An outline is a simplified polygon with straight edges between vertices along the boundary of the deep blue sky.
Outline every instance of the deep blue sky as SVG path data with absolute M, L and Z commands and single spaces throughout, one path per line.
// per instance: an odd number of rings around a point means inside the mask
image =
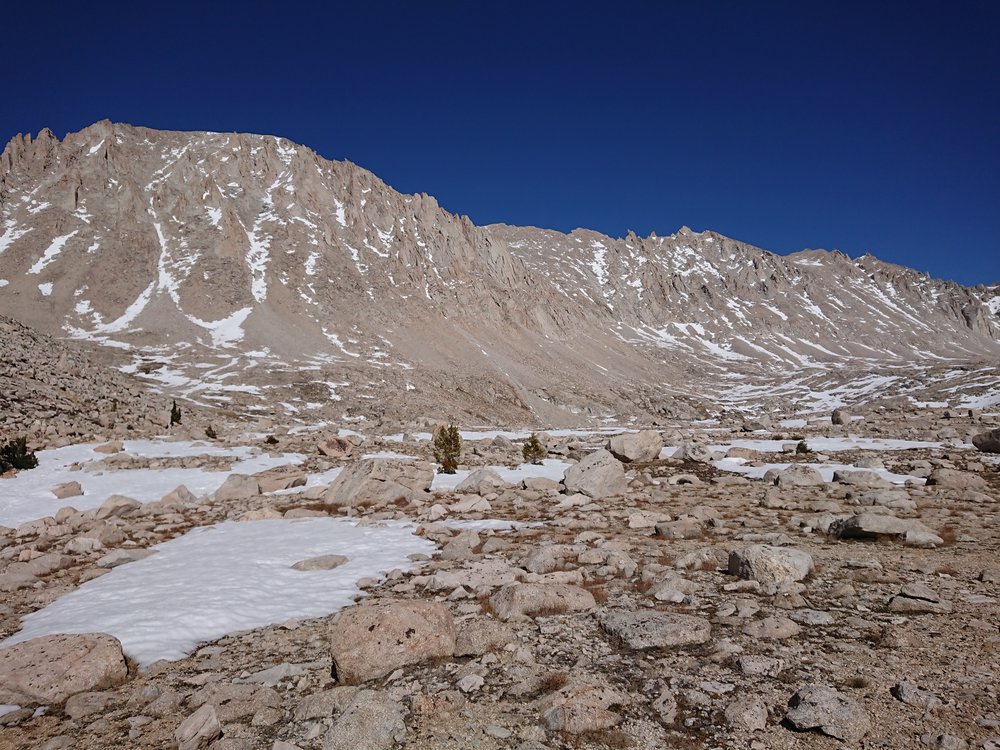
M 400 191 L 433 193 L 446 208 L 481 223 L 504 222 L 569 230 L 581 225 L 619 237 L 626 232 L 669 234 L 682 225 L 716 231 L 781 253 L 811 247 L 874 255 L 969 284 L 1000 281 L 1000 3 L 996 2 L 566 2 L 354 2 L 317 9 L 307 3 L 140 3 L 15 3 L 3 12 L 4 81 L 0 93 L 0 139 L 49 126 L 60 137 L 102 118 L 165 129 L 241 131 L 284 135 L 332 158 L 348 159 L 373 171 Z

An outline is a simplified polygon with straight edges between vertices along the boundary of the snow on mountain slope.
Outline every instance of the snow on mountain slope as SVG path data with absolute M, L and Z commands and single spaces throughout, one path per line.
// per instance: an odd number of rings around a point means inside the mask
M 534 420 L 553 425 L 624 415 L 688 414 L 706 405 L 745 408 L 761 386 L 779 395 L 786 383 L 801 383 L 795 409 L 808 406 L 806 381 L 879 368 L 930 373 L 963 361 L 996 360 L 1000 350 L 996 297 L 878 261 L 814 250 L 781 257 L 716 234 L 681 230 L 670 236 L 610 238 L 585 229 L 568 233 L 498 225 L 481 227 L 443 210 L 431 196 L 398 194 L 374 175 L 348 162 L 329 161 L 282 138 L 239 134 L 166 132 L 102 122 L 58 141 L 50 132 L 12 139 L 0 157 L 0 296 L 1 311 L 39 329 L 111 348 L 121 368 L 187 399 L 247 411 L 307 417 L 461 415 L 486 421 Z M 890 380 L 861 394 L 866 398 L 900 394 Z

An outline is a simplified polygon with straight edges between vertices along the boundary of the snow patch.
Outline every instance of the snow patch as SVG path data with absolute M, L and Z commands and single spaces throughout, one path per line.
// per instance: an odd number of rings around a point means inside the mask
M 38 288 L 42 295 L 47 297 L 51 295 L 53 288 L 53 282 L 47 282 L 38 284 Z
M 232 521 L 197 529 L 153 548 L 156 554 L 142 560 L 117 567 L 100 578 L 88 582 L 44 608 L 22 618 L 22 630 L 1 645 L 6 646 L 48 634 L 105 632 L 121 640 L 124 652 L 145 667 L 160 659 L 180 660 L 200 645 L 234 632 L 254 629 L 296 618 L 304 619 L 326 616 L 352 604 L 359 591 L 356 580 L 385 573 L 392 569 L 414 569 L 408 555 L 433 553 L 435 544 L 413 534 L 413 525 L 393 522 L 378 526 L 360 526 L 343 519 L 313 518 L 292 520 Z M 329 554 L 345 554 L 348 562 L 330 571 L 296 571 L 290 566 L 302 560 Z M 252 582 L 252 585 L 234 585 L 234 581 Z
M 37 275 L 58 256 L 69 239 L 76 235 L 79 229 L 67 235 L 56 237 L 45 251 L 40 259 L 29 269 L 27 273 Z

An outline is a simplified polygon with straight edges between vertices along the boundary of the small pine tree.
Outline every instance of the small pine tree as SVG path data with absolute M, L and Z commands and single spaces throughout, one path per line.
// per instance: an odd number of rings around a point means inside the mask
M 801 440 L 796 446 L 796 454 L 807 454 L 812 452 L 805 440 Z
M 218 438 L 218 434 L 214 429 L 212 425 L 208 425 L 205 429 L 205 434 L 208 439 L 214 440 Z
M 172 407 L 170 413 L 170 426 L 181 424 L 181 410 L 175 399 L 172 403 Z
M 11 469 L 24 470 L 32 469 L 38 466 L 38 461 L 34 452 L 27 450 L 26 437 L 20 437 L 8 442 L 0 448 L 0 473 L 5 472 Z
M 446 427 L 439 427 L 435 432 L 433 440 L 434 459 L 441 464 L 440 473 L 449 474 L 455 474 L 458 466 L 458 460 L 461 454 L 461 439 L 458 429 L 453 424 Z
M 522 449 L 522 454 L 524 461 L 533 464 L 540 464 L 547 454 L 546 450 L 541 444 L 536 434 L 532 433 L 527 440 Z

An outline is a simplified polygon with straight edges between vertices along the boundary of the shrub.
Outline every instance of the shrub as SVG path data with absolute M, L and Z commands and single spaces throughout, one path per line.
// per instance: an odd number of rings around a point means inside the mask
M 522 449 L 522 454 L 524 461 L 533 464 L 540 464 L 547 454 L 545 449 L 541 444 L 536 434 L 532 433 L 527 440 Z
M 809 447 L 805 440 L 801 440 L 796 447 L 796 454 L 807 454 L 811 452 Z
M 264 443 L 268 445 L 277 445 L 279 442 L 277 438 L 273 435 L 269 435 L 265 438 Z
M 212 425 L 208 425 L 205 429 L 205 434 L 208 439 L 214 440 L 218 438 L 218 434 L 214 429 Z
M 11 469 L 25 470 L 37 467 L 38 461 L 34 452 L 28 451 L 25 437 L 20 437 L 6 443 L 0 450 L 0 472 L 5 472 Z
M 435 460 L 441 464 L 440 473 L 449 474 L 456 473 L 461 452 L 461 440 L 458 429 L 453 424 L 446 427 L 440 427 L 435 431 L 433 439 L 433 448 Z
M 181 423 L 181 410 L 175 399 L 172 403 L 172 407 L 170 413 L 170 427 Z

